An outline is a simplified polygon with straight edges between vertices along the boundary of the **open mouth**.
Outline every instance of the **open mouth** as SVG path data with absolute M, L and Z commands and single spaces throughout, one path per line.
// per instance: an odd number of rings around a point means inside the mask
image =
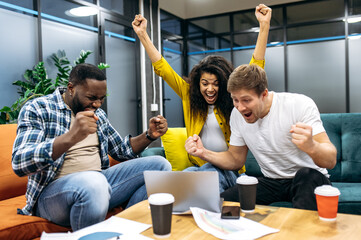
M 248 118 L 252 115 L 252 112 L 248 112 L 250 113 L 245 113 L 244 116 Z
M 216 94 L 206 94 L 206 99 L 210 102 L 212 102 L 216 100 Z

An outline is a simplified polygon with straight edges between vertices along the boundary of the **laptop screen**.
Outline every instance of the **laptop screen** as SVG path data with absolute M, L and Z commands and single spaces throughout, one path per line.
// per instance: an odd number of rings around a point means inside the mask
M 220 198 L 218 174 L 217 172 L 192 172 L 170 171 L 144 171 L 144 177 L 148 196 L 154 193 L 171 193 L 175 199 L 173 206 L 173 213 L 183 213 L 189 211 L 191 207 L 198 207 L 209 211 L 220 212 L 222 203 Z

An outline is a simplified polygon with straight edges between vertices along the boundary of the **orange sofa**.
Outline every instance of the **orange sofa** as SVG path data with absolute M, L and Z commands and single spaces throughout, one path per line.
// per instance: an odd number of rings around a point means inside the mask
M 0 126 L 0 239 L 22 240 L 33 239 L 39 239 L 43 231 L 48 232 L 64 232 L 71 231 L 71 229 L 60 226 L 42 218 L 34 216 L 26 216 L 17 214 L 17 209 L 25 207 L 26 201 L 25 195 L 27 182 L 27 177 L 19 177 L 13 172 L 11 164 L 12 149 L 16 134 L 17 124 L 5 124 Z M 120 212 L 123 209 L 120 207 L 112 210 L 107 214 L 110 216 Z M 115 160 L 111 159 L 111 163 L 115 164 Z

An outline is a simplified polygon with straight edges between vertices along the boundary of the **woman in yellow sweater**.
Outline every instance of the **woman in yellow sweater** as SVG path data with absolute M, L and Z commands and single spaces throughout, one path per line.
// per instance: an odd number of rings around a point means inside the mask
M 228 78 L 234 68 L 226 59 L 220 56 L 208 56 L 193 67 L 189 76 L 189 82 L 182 79 L 170 66 L 153 44 L 146 31 L 147 25 L 147 21 L 142 15 L 136 15 L 132 25 L 153 64 L 154 70 L 156 74 L 163 78 L 182 100 L 185 125 L 187 133 L 187 137 L 197 134 L 201 137 L 203 144 L 214 151 L 224 151 L 228 149 L 230 136 L 230 131 L 229 120 L 233 105 L 230 95 L 227 91 L 227 84 Z M 261 3 L 256 7 L 255 14 L 260 26 L 256 47 L 252 58 L 250 64 L 254 63 L 264 68 L 264 58 L 266 49 L 271 16 L 271 9 Z M 220 184 L 220 192 L 222 192 L 235 184 L 236 178 L 245 171 L 244 166 L 237 172 L 220 169 L 194 156 L 188 155 L 190 161 L 194 166 L 186 169 L 183 171 L 218 171 Z

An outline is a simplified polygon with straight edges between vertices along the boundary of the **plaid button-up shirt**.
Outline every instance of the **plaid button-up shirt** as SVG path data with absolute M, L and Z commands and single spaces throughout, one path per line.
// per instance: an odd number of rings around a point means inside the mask
M 64 134 L 69 131 L 71 119 L 71 111 L 66 107 L 61 94 L 67 90 L 64 88 L 58 88 L 54 93 L 46 96 L 34 99 L 23 106 L 19 115 L 18 122 L 17 135 L 13 146 L 12 161 L 12 166 L 15 173 L 19 176 L 28 176 L 28 182 L 26 194 L 27 203 L 24 208 L 18 211 L 19 214 L 32 215 L 33 208 L 40 194 L 47 185 L 52 181 L 63 164 L 66 153 L 62 154 L 62 156 L 55 160 L 52 159 L 53 145 L 55 138 Z M 98 127 L 97 132 L 99 138 L 100 148 L 101 168 L 105 169 L 109 167 L 109 161 L 108 154 L 115 159 L 120 160 L 128 159 L 136 157 L 130 145 L 130 134 L 123 139 L 119 134 L 112 126 L 107 118 L 106 113 L 101 109 L 97 109 L 95 113 L 99 118 L 97 122 Z

